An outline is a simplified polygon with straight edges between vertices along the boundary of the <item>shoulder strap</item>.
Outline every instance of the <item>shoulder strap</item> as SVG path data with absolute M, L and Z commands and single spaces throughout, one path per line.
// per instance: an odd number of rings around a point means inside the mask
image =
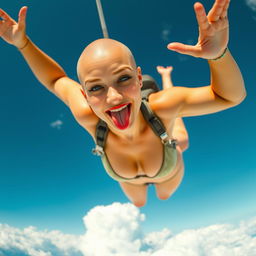
M 147 121 L 151 128 L 154 132 L 162 141 L 162 143 L 166 144 L 174 148 L 176 148 L 177 142 L 177 140 L 173 139 L 170 140 L 167 133 L 165 128 L 162 122 L 158 117 L 158 116 L 154 114 L 150 107 L 148 103 L 149 94 L 159 91 L 159 88 L 156 82 L 151 76 L 147 75 L 143 75 L 142 99 L 141 107 L 142 108 L 140 108 L 143 115 L 146 121 Z
M 100 119 L 96 127 L 96 146 L 92 151 L 93 154 L 100 156 L 104 154 L 104 149 L 106 141 L 106 140 L 108 133 L 109 130 L 107 125 L 104 121 Z
M 151 76 L 147 75 L 143 75 L 142 78 L 143 82 L 141 90 L 141 98 L 144 99 L 148 101 L 148 98 L 150 94 L 155 92 L 159 91 L 159 88 L 156 82 Z
M 149 124 L 151 128 L 155 133 L 155 134 L 163 140 L 166 140 L 168 136 L 167 134 L 164 126 L 160 119 L 156 116 L 150 108 L 148 104 L 148 99 L 150 94 L 159 91 L 159 88 L 156 82 L 151 76 L 147 75 L 143 75 L 143 83 L 141 95 L 142 95 L 142 99 L 141 108 L 140 108 L 145 119 Z
M 140 108 L 145 119 L 148 123 L 157 136 L 161 138 L 162 141 L 165 141 L 168 137 L 166 130 L 162 122 L 153 112 L 150 108 L 147 101 L 144 99 L 143 99 L 141 104 L 141 108 Z

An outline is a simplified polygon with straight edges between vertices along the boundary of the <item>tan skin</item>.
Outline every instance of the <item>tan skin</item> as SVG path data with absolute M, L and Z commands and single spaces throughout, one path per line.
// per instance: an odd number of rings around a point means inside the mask
M 112 42 L 107 47 L 104 39 L 102 46 L 99 42 L 89 46 L 81 56 L 78 65 L 78 71 L 81 83 L 86 94 L 85 95 L 88 103 L 94 113 L 108 124 L 110 131 L 105 150 L 112 167 L 121 177 L 132 178 L 136 176 L 145 174 L 152 177 L 156 175 L 161 166 L 163 159 L 163 147 L 161 142 L 148 125 L 139 111 L 141 100 L 140 88 L 142 84 L 141 68 L 136 68 L 125 48 Z M 184 171 L 182 157 L 182 150 L 178 146 L 178 163 L 174 170 L 168 175 L 162 178 L 155 179 L 142 177 L 128 182 L 119 182 L 122 189 L 129 199 L 137 206 L 143 206 L 146 202 L 147 187 L 145 183 L 154 181 L 157 194 L 160 199 L 167 199 L 179 185 L 183 176 Z M 131 101 L 132 106 L 130 126 L 124 130 L 117 129 L 106 112 L 110 107 Z M 95 126 L 100 119 L 96 118 L 92 125 L 88 127 L 88 121 L 80 122 L 80 125 L 84 127 L 94 138 L 95 134 Z M 169 127 L 168 132 L 171 138 L 175 118 L 171 116 L 167 120 L 159 116 L 164 123 L 165 127 Z M 118 78 L 127 75 L 132 78 L 118 84 Z M 100 50 L 99 57 L 96 53 L 95 48 Z M 112 74 L 123 68 L 125 68 L 115 75 Z M 94 92 L 89 91 L 93 88 L 98 89 Z M 152 110 L 158 115 L 158 113 L 151 106 Z M 149 97 L 149 103 L 153 102 Z
M 121 176 L 129 178 L 134 177 L 139 174 L 146 174 L 150 177 L 154 176 L 161 167 L 163 155 L 163 147 L 159 139 L 148 126 L 139 110 L 141 101 L 140 96 L 140 90 L 142 83 L 141 68 L 136 66 L 135 62 L 128 48 L 116 41 L 108 39 L 97 40 L 86 47 L 78 62 L 78 73 L 81 85 L 68 77 L 57 63 L 38 48 L 26 35 L 26 16 L 27 6 L 20 9 L 18 22 L 14 21 L 6 12 L 0 9 L 0 15 L 3 19 L 0 23 L 0 36 L 7 42 L 19 48 L 21 53 L 37 78 L 44 86 L 58 97 L 69 107 L 77 122 L 89 132 L 94 139 L 96 125 L 100 118 L 107 122 L 110 129 L 105 150 L 113 169 Z M 156 179 L 142 177 L 132 181 L 120 183 L 121 188 L 130 200 L 138 207 L 145 205 L 147 194 L 146 182 L 154 182 L 159 199 L 167 199 L 178 187 L 182 179 L 184 170 L 182 158 L 182 151 L 186 149 L 187 137 L 183 130 L 174 125 L 180 117 L 202 115 L 217 112 L 237 105 L 244 99 L 246 94 L 242 76 L 236 63 L 228 50 L 224 57 L 216 61 L 208 60 L 211 73 L 211 82 L 209 86 L 195 88 L 181 87 L 171 87 L 150 95 L 149 104 L 151 108 L 163 122 L 170 137 L 178 136 L 185 144 L 178 146 L 178 160 L 175 169 L 165 177 Z M 207 15 L 202 4 L 196 3 L 194 7 L 199 27 L 199 34 L 198 43 L 194 46 L 190 46 L 179 43 L 172 43 L 168 45 L 168 49 L 184 54 L 207 59 L 214 59 L 221 55 L 227 46 L 229 28 L 227 14 L 229 0 L 216 0 L 212 8 Z M 122 103 L 131 103 L 131 114 L 128 127 L 123 130 L 117 128 L 105 110 Z

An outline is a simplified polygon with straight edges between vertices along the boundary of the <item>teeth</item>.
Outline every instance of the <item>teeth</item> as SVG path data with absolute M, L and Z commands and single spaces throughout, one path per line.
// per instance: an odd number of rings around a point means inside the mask
M 126 106 L 124 106 L 120 108 L 112 110 L 109 111 L 111 112 L 118 112 L 122 110 L 128 106 L 127 104 Z

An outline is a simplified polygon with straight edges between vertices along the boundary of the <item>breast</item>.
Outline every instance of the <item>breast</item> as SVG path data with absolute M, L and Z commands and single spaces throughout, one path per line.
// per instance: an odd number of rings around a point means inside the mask
M 153 132 L 149 130 L 142 134 L 140 138 L 135 141 L 130 142 L 122 142 L 119 140 L 117 141 L 114 136 L 109 133 L 107 143 L 105 150 L 110 164 L 115 172 L 122 177 L 127 178 L 133 178 L 139 175 L 146 175 L 150 177 L 154 177 L 159 171 L 162 165 L 163 159 L 164 150 L 163 145 L 161 141 Z

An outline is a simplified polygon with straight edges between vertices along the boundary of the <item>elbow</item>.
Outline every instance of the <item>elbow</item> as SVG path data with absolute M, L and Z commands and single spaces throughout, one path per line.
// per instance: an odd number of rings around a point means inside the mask
M 66 77 L 66 74 L 61 74 L 55 78 L 47 83 L 47 84 L 45 83 L 46 88 L 53 93 L 54 93 L 55 89 L 55 86 L 57 82 L 58 81 L 63 78 Z
M 219 99 L 222 99 L 225 103 L 227 106 L 228 107 L 233 107 L 238 105 L 242 103 L 245 99 L 247 95 L 245 89 L 242 93 L 238 93 L 240 94 L 232 97 L 234 98 L 226 98 L 222 97 L 219 95 L 217 95 Z M 215 94 L 216 96 L 216 93 Z
M 246 89 L 245 86 L 243 79 L 241 82 L 241 86 L 240 89 L 241 87 L 240 91 L 241 90 L 239 94 L 239 95 L 236 100 L 234 100 L 235 105 L 238 105 L 244 101 L 247 95 Z
M 239 104 L 244 101 L 247 95 L 246 91 L 245 90 L 244 94 L 241 99 L 239 103 Z
M 50 86 L 50 87 L 54 87 L 55 83 L 60 79 L 67 76 L 65 73 L 61 73 L 49 82 Z
M 233 101 L 234 105 L 235 106 L 241 104 L 245 99 L 247 95 L 245 90 L 243 94 L 240 98 L 236 99 L 238 100 Z

